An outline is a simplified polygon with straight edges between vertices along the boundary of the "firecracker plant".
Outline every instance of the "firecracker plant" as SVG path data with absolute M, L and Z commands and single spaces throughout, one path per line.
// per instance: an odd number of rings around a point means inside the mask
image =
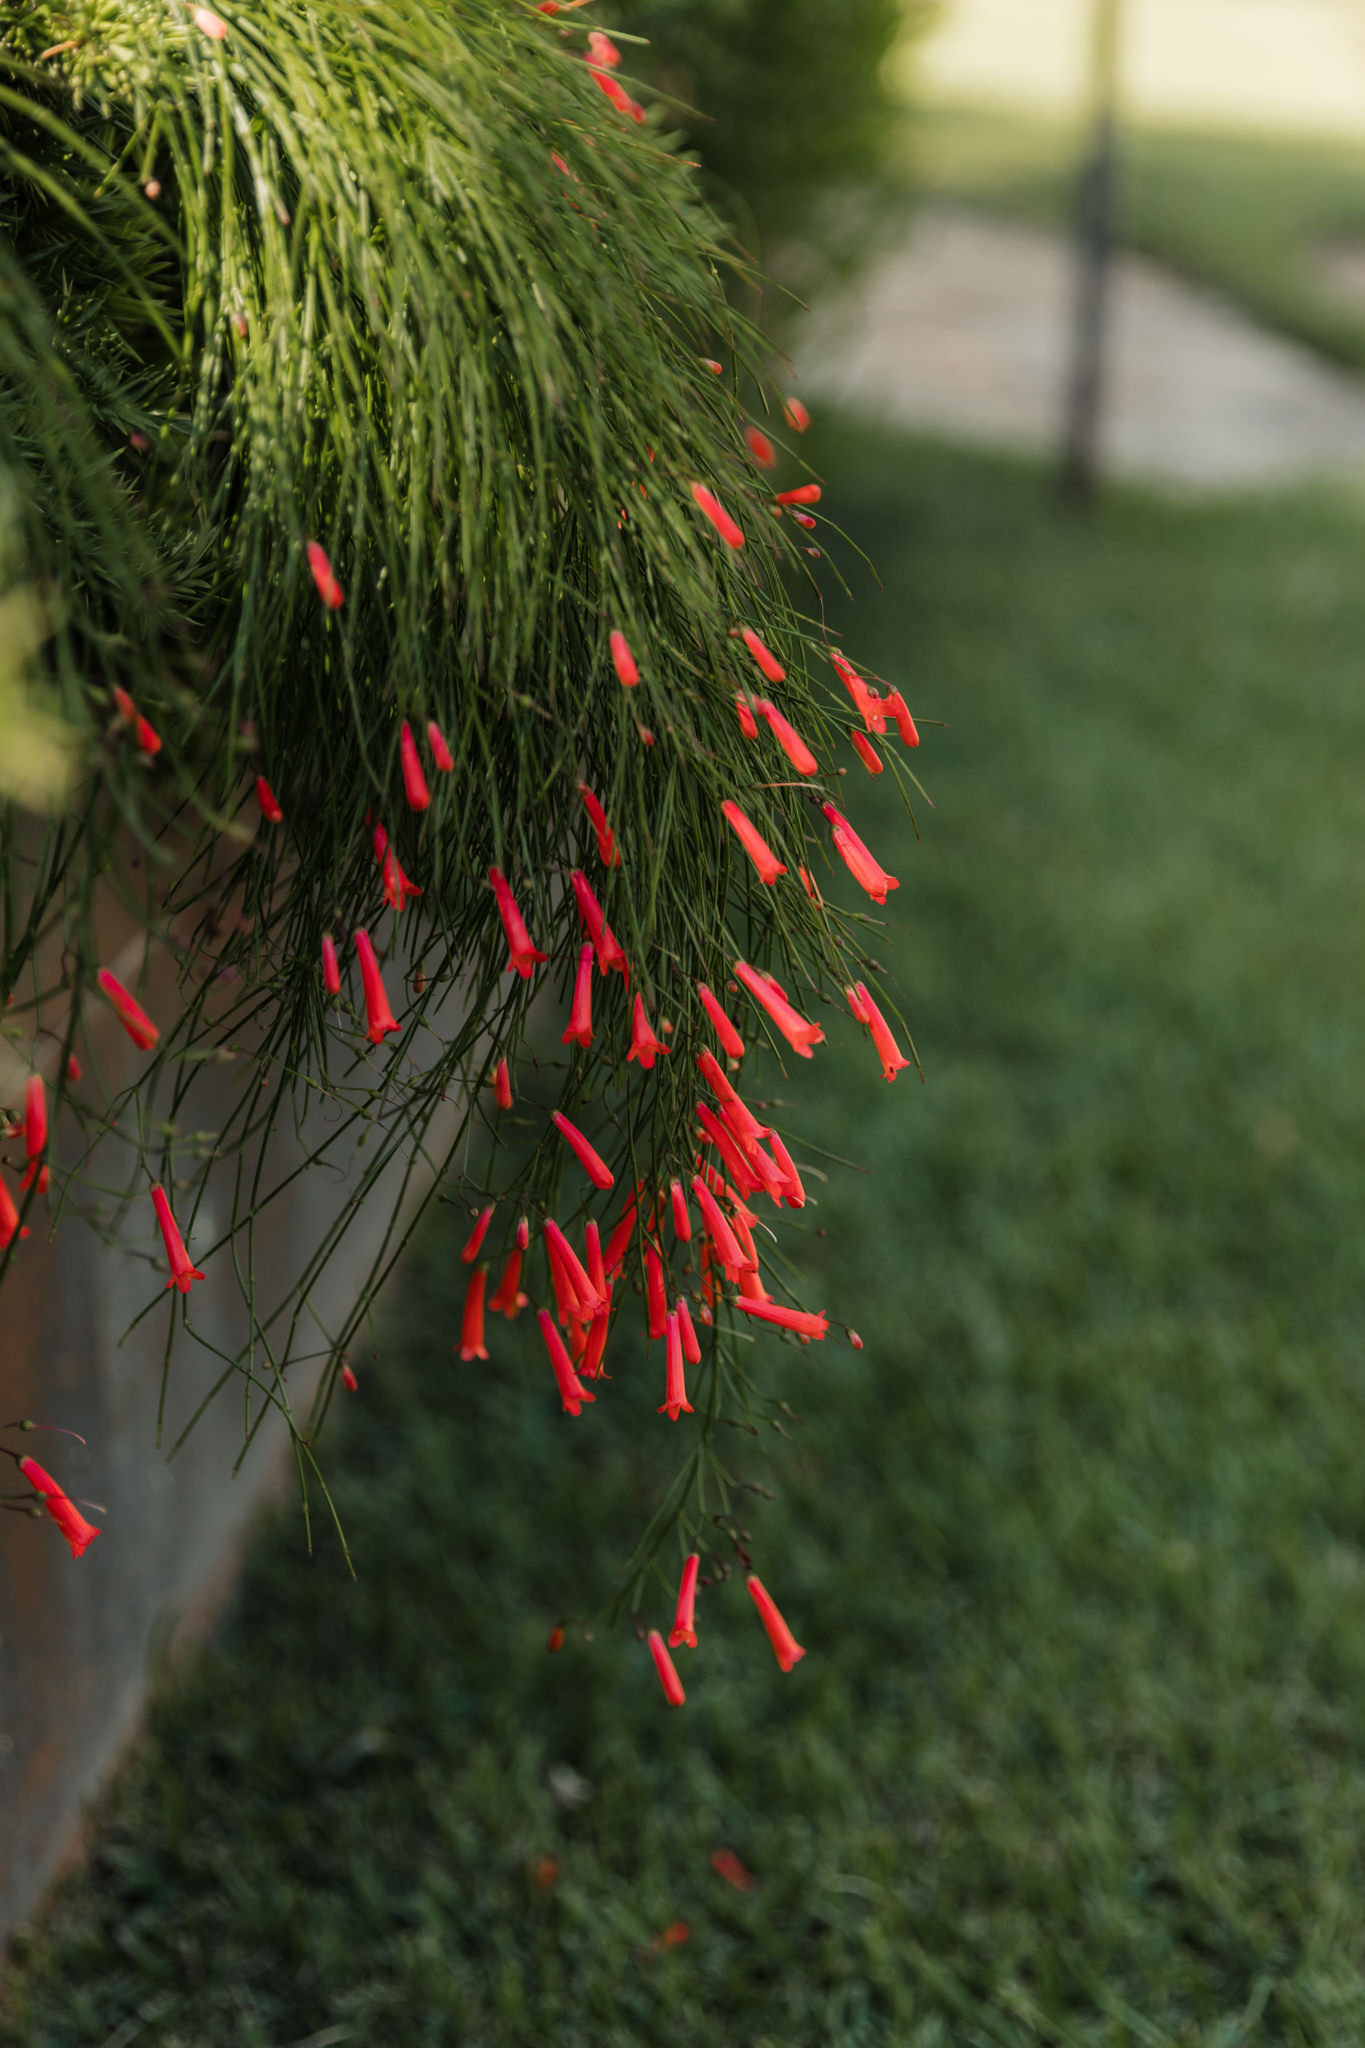
M 33 1237 L 86 1224 L 155 1265 L 143 1313 L 164 1319 L 166 1373 L 193 1374 L 201 1408 L 236 1381 L 244 1395 L 244 1450 L 271 1412 L 288 1422 L 307 1504 L 323 1417 L 377 1293 L 431 1203 L 469 1275 L 452 1370 L 497 1371 L 501 1318 L 536 1318 L 547 1399 L 587 1428 L 614 1375 L 657 1373 L 660 1422 L 685 1438 L 681 1468 L 624 1574 L 619 1605 L 646 1618 L 662 1539 L 677 1528 L 687 1558 L 671 1645 L 694 1643 L 697 1576 L 752 1565 L 725 1516 L 733 1480 L 716 1439 L 722 1416 L 775 1411 L 781 1345 L 826 1340 L 831 1316 L 803 1305 L 786 1224 L 805 1202 L 796 1134 L 765 1119 L 749 1071 L 785 1073 L 839 1028 L 865 1033 L 887 1082 L 907 1064 L 871 986 L 875 914 L 895 886 L 846 814 L 841 771 L 908 774 L 917 729 L 899 693 L 866 681 L 820 625 L 821 487 L 800 456 L 807 416 L 725 291 L 737 260 L 619 44 L 575 7 L 507 0 L 256 0 L 223 13 L 173 0 L 47 2 L 11 10 L 0 32 L 0 468 L 9 588 L 40 614 L 23 684 L 42 718 L 65 729 L 70 786 L 54 810 L 3 810 L 4 1038 L 18 1074 L 0 1177 L 0 1284 Z M 312 1252 L 280 1293 L 257 1284 L 258 1252 L 301 1173 L 347 1179 Z M 98 1533 L 40 1464 L 15 1450 L 15 1508 L 50 1512 L 78 1555 Z M 211 1294 L 241 1296 L 243 1341 L 226 1349 L 194 1313 Z M 95 1011 L 136 1049 L 131 1084 L 106 1075 Z M 802 1654 L 758 1578 L 748 1584 L 784 1669 Z M 831 908 L 820 881 L 842 865 L 867 894 L 866 914 Z M 319 1307 L 318 1279 L 335 1259 L 351 1261 L 342 1312 Z M 359 1265 L 353 1235 L 370 1196 L 390 1219 Z M 206 1073 L 232 1106 L 213 1130 L 196 1111 Z M 670 1700 L 683 1691 L 658 1631 L 648 1641 Z M 651 1348 L 620 1313 L 629 1293 L 644 1294 Z

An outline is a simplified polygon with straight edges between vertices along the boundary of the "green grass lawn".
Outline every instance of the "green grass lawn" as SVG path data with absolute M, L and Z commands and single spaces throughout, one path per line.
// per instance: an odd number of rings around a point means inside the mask
M 1125 242 L 1240 301 L 1258 318 L 1354 369 L 1365 368 L 1365 305 L 1347 303 L 1328 287 L 1318 263 L 1323 248 L 1340 241 L 1365 243 L 1365 142 L 1186 131 L 1158 126 L 1129 126 L 1122 131 L 1121 233 Z M 903 133 L 904 162 L 919 190 L 1049 226 L 1069 225 L 1082 136 L 1077 126 L 1041 115 L 975 106 L 934 104 L 916 111 Z
M 1034 471 L 866 434 L 825 448 L 830 497 L 881 567 L 887 594 L 862 598 L 850 643 L 928 718 L 922 765 L 937 806 L 917 847 L 884 784 L 860 783 L 858 819 L 901 878 L 893 960 L 928 1078 L 886 1086 L 850 1023 L 783 1092 L 804 1142 L 857 1158 L 864 1172 L 832 1169 L 801 1241 L 811 1296 L 858 1325 L 867 1347 L 776 1351 L 795 1441 L 733 1433 L 732 1465 L 778 1497 L 745 1496 L 754 1553 L 810 1654 L 781 1677 L 738 1584 L 702 1595 L 686 1709 L 670 1713 L 629 1631 L 545 1653 L 549 1625 L 592 1604 L 640 1526 L 653 1476 L 639 1446 L 680 1441 L 654 1418 L 658 1362 L 621 1357 L 609 1397 L 575 1424 L 558 1415 L 529 1330 L 475 1372 L 457 1365 L 449 1248 L 432 1239 L 391 1303 L 381 1357 L 363 1362 L 337 1482 L 362 1577 L 352 1586 L 330 1551 L 308 1564 L 293 1516 L 265 1541 L 231 1628 L 176 1692 L 107 1814 L 93 1863 L 14 1961 L 0 2041 L 30 2048 L 279 2048 L 304 2041 L 469 2048 L 1175 2048 L 1358 2048 L 1365 2035 L 1365 953 L 1365 506 L 1319 496 L 1199 509 L 1117 496 L 1089 526 L 1057 514 Z M 758 1880 L 741 1895 L 710 1868 L 717 1846 L 736 1851 Z

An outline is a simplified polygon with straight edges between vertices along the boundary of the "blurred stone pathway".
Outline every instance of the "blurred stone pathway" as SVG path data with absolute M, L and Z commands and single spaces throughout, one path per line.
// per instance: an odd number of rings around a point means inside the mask
M 919 209 L 902 245 L 879 258 L 841 302 L 813 311 L 795 348 L 801 390 L 863 414 L 940 434 L 1045 452 L 1056 449 L 1070 340 L 1072 282 L 1068 249 L 1057 235 L 938 203 Z M 1329 471 L 1365 471 L 1365 385 L 1299 346 L 1260 328 L 1224 300 L 1179 279 L 1146 258 L 1123 254 L 1115 260 L 1104 442 L 1109 473 L 1197 489 L 1255 487 Z

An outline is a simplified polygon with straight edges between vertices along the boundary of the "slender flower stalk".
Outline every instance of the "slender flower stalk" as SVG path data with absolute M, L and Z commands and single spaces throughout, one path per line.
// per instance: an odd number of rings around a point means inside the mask
M 876 903 L 884 903 L 888 892 L 899 887 L 898 880 L 884 871 L 843 814 L 831 803 L 825 802 L 820 807 L 832 826 L 834 843 L 854 877 Z
M 258 775 L 256 779 L 256 793 L 259 809 L 264 820 L 271 825 L 278 825 L 282 823 L 284 814 L 271 786 L 264 776 Z
M 669 1313 L 666 1317 L 666 1398 L 655 1412 L 666 1413 L 670 1421 L 676 1421 L 682 1412 L 691 1413 L 695 1412 L 686 1395 L 684 1362 L 677 1313 Z
M 561 1112 L 553 1111 L 551 1120 L 569 1145 L 595 1187 L 603 1192 L 614 1185 L 615 1176 L 582 1132 Z
M 804 1337 L 822 1341 L 827 1335 L 829 1324 L 825 1314 L 790 1308 L 780 1304 L 750 1296 L 741 1296 L 736 1303 L 737 1308 L 754 1319 L 765 1321 Z
M 590 940 L 580 950 L 569 1022 L 560 1041 L 565 1044 L 575 1043 L 585 1050 L 590 1046 L 593 1038 L 591 984 L 594 948 Z
M 579 782 L 578 788 L 596 837 L 599 856 L 605 868 L 621 865 L 621 856 L 601 803 L 587 784 Z
M 339 609 L 344 601 L 344 593 L 333 572 L 327 553 L 319 543 L 310 540 L 306 549 L 308 564 L 320 598 L 325 608 L 331 610 Z
M 491 1223 L 495 1210 L 495 1205 L 489 1205 L 484 1208 L 474 1224 L 472 1231 L 461 1252 L 460 1256 L 463 1263 L 472 1264 L 477 1257 Z
M 742 1060 L 745 1054 L 744 1041 L 718 1000 L 707 985 L 698 983 L 698 994 L 725 1053 L 732 1058 Z
M 757 701 L 756 710 L 765 720 L 797 772 L 803 775 L 812 776 L 818 773 L 818 762 L 805 741 L 770 700 L 763 699 Z
M 764 1626 L 780 1667 L 785 1674 L 807 1653 L 798 1643 L 774 1602 L 757 1576 L 751 1573 L 745 1581 Z
M 745 537 L 741 529 L 725 510 L 713 493 L 702 484 L 694 482 L 690 488 L 694 501 L 725 543 L 734 550 L 742 549 L 745 544 Z
M 524 978 L 530 978 L 535 964 L 545 962 L 549 956 L 534 946 L 505 877 L 497 867 L 489 867 L 488 876 L 494 891 L 509 948 L 508 973 L 514 972 Z
M 746 625 L 740 629 L 740 637 L 766 680 L 776 683 L 786 680 L 786 670 L 755 631 Z
M 462 1316 L 459 1356 L 462 1361 L 488 1360 L 489 1354 L 485 1345 L 485 1295 L 487 1276 L 487 1266 L 479 1265 L 471 1275 L 467 1285 Z
M 26 1455 L 18 1460 L 19 1470 L 43 1500 L 49 1515 L 58 1525 L 70 1546 L 73 1557 L 80 1558 L 89 1545 L 102 1532 L 85 1518 L 59 1485 L 32 1457 Z
M 780 876 L 788 872 L 786 866 L 780 861 L 740 806 L 732 800 L 725 800 L 720 808 L 737 835 L 753 863 L 762 883 L 771 887 Z
M 900 1051 L 893 1034 L 881 1010 L 865 985 L 859 981 L 856 992 L 862 1014 L 860 1020 L 869 1026 L 876 1049 L 882 1061 L 884 1077 L 887 1082 L 893 1081 L 897 1073 L 912 1064 Z
M 453 772 L 455 765 L 454 759 L 439 725 L 434 720 L 427 723 L 428 742 L 431 748 L 434 764 L 438 771 L 445 773 Z
M 583 1402 L 595 1402 L 596 1395 L 583 1385 L 575 1369 L 564 1344 L 549 1312 L 543 1309 L 537 1312 L 537 1318 L 559 1389 L 563 1410 L 576 1417 L 580 1412 Z
M 341 981 L 339 964 L 335 944 L 330 935 L 324 935 L 321 942 L 321 950 L 325 989 L 330 996 L 340 993 Z
M 367 1012 L 368 1036 L 371 1043 L 379 1044 L 387 1033 L 399 1031 L 401 1027 L 392 1012 L 373 947 L 367 931 L 361 928 L 354 935 L 360 966 Z
M 736 961 L 735 974 L 769 1016 L 795 1052 L 802 1057 L 813 1057 L 812 1046 L 824 1041 L 825 1034 L 819 1026 L 802 1016 L 771 981 L 744 962 Z
M 657 1629 L 648 1632 L 647 1644 L 668 1705 L 676 1707 L 685 1703 L 685 1691 L 661 1634 Z
M 681 1576 L 674 1623 L 668 1639 L 670 1650 L 682 1646 L 697 1648 L 697 1637 L 695 1625 L 695 1601 L 700 1559 L 699 1553 L 693 1552 L 686 1558 Z
M 513 1100 L 508 1063 L 505 1057 L 500 1058 L 495 1069 L 494 1080 L 495 1100 L 499 1108 L 506 1110 L 512 1107 Z
M 609 637 L 610 654 L 620 683 L 625 687 L 634 687 L 639 683 L 640 671 L 624 634 L 619 630 L 613 630 Z
M 404 719 L 400 735 L 400 760 L 407 801 L 413 810 L 425 810 L 430 805 L 430 793 L 410 723 Z
M 651 1340 L 665 1336 L 667 1328 L 667 1313 L 664 1271 L 660 1255 L 654 1247 L 647 1246 L 644 1253 L 648 1330 Z
M 188 1294 L 194 1280 L 204 1280 L 206 1274 L 193 1266 L 171 1211 L 168 1199 L 162 1186 L 158 1184 L 151 1188 L 151 1196 L 162 1235 L 170 1271 L 167 1288 L 175 1287 L 183 1294 Z
M 654 1034 L 649 1022 L 642 995 L 638 991 L 634 999 L 631 1047 L 626 1056 L 627 1063 L 638 1060 L 642 1070 L 650 1071 L 657 1056 L 671 1054 L 671 1048 Z

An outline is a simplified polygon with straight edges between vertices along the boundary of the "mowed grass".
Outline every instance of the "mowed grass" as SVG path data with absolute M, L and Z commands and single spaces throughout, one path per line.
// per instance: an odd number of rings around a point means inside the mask
M 1272 136 L 1126 123 L 1120 130 L 1118 232 L 1123 242 L 1239 302 L 1258 319 L 1353 369 L 1365 369 L 1365 298 L 1347 298 L 1334 286 L 1325 259 L 1342 245 L 1365 253 L 1365 134 L 1358 145 L 1342 137 Z M 1067 231 L 1075 215 L 1077 173 L 1085 137 L 1079 125 L 1043 114 L 984 106 L 933 104 L 915 110 L 903 131 L 903 164 L 919 192 Z
M 593 1604 L 645 1515 L 654 1476 L 640 1446 L 675 1448 L 686 1425 L 653 1424 L 659 1361 L 621 1355 L 608 1397 L 575 1423 L 559 1416 L 530 1332 L 499 1340 L 488 1368 L 459 1367 L 450 1247 L 435 1234 L 389 1306 L 386 1338 L 351 1405 L 338 1488 L 362 1575 L 352 1586 L 329 1550 L 307 1564 L 293 1517 L 266 1540 L 231 1627 L 174 1695 L 105 1819 L 94 1861 L 13 1962 L 0 2041 L 30 2048 L 279 2048 L 304 2041 L 546 2048 L 1175 2048 L 1356 2048 L 1365 2035 L 1365 1101 L 1360 900 L 1365 887 L 1365 508 L 1320 496 L 1198 509 L 1116 496 L 1089 525 L 1056 512 L 1036 471 L 872 436 L 829 435 L 829 498 L 879 564 L 887 589 L 839 616 L 857 656 L 903 684 L 926 725 L 921 768 L 937 805 L 917 846 L 891 792 L 848 759 L 857 817 L 903 881 L 883 939 L 928 1076 L 887 1086 L 849 1021 L 781 1091 L 799 1159 L 846 1153 L 801 1221 L 809 1294 L 858 1326 L 867 1349 L 769 1345 L 795 1442 L 725 1431 L 732 1468 L 778 1496 L 742 1495 L 754 1555 L 810 1654 L 782 1677 L 737 1582 L 703 1595 L 684 1711 L 670 1712 L 630 1631 L 545 1652 L 550 1623 Z M 710 1868 L 724 1845 L 756 1876 L 741 1894 Z

